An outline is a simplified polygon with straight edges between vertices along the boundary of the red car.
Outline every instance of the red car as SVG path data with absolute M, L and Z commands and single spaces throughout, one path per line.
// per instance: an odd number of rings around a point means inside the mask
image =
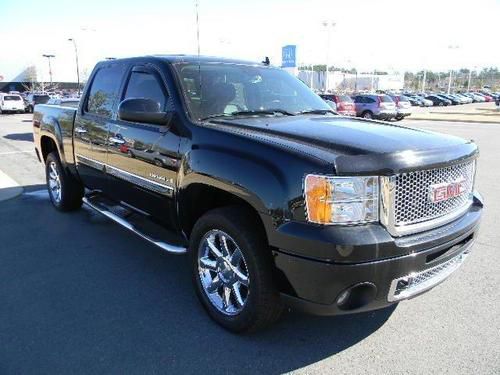
M 329 100 L 335 102 L 337 107 L 336 112 L 341 115 L 348 116 L 356 116 L 355 105 L 353 101 L 350 97 L 346 95 L 328 94 L 322 94 L 321 97 L 325 100 Z
M 491 102 L 495 99 L 493 97 L 484 93 L 480 92 L 476 92 L 473 94 L 479 95 L 485 98 L 486 102 Z

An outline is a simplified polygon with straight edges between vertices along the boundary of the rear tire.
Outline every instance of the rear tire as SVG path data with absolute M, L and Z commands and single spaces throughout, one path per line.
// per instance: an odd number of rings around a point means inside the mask
M 367 111 L 363 112 L 361 117 L 365 118 L 366 119 L 373 119 L 373 113 L 370 111 Z
M 273 282 L 272 256 L 263 231 L 253 214 L 243 207 L 231 206 L 212 210 L 203 215 L 196 223 L 191 234 L 189 250 L 192 278 L 198 298 L 212 319 L 225 328 L 233 332 L 249 332 L 258 330 L 275 322 L 281 316 L 282 306 L 279 294 Z
M 84 193 L 84 189 L 83 185 L 67 172 L 63 168 L 58 155 L 57 152 L 52 152 L 47 156 L 45 164 L 47 188 L 48 190 L 50 199 L 55 208 L 61 211 L 72 211 L 81 207 Z

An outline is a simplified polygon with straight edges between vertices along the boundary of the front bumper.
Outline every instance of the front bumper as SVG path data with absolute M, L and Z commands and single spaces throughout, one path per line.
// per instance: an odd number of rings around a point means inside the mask
M 425 232 L 393 239 L 391 245 L 379 242 L 382 237 L 374 232 L 367 238 L 360 238 L 367 235 L 362 226 L 349 228 L 337 239 L 344 241 L 340 247 L 346 251 L 350 248 L 351 252 L 346 261 L 316 259 L 296 254 L 295 250 L 275 249 L 274 254 L 277 280 L 282 290 L 282 297 L 287 304 L 296 309 L 318 315 L 334 315 L 372 310 L 382 308 L 405 299 L 412 298 L 432 288 L 442 282 L 456 270 L 469 253 L 478 231 L 482 208 L 482 201 L 477 195 L 468 213 L 460 218 L 444 226 Z M 357 249 L 373 254 L 378 254 L 380 258 L 367 261 L 349 261 L 361 256 L 352 253 L 352 249 Z M 389 256 L 387 250 L 392 247 L 393 257 Z M 340 248 L 333 241 L 330 248 Z M 363 242 L 362 248 L 355 245 Z M 347 246 L 345 242 L 351 242 L 352 246 Z

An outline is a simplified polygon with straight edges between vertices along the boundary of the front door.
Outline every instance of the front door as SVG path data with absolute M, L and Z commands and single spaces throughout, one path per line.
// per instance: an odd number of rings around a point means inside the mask
M 116 106 L 120 90 L 120 86 L 124 76 L 126 67 L 124 64 L 110 63 L 99 68 L 92 78 L 91 85 L 85 98 L 85 102 L 79 109 L 80 113 L 76 116 L 74 131 L 74 147 L 78 172 L 86 187 L 95 190 L 107 192 L 108 187 L 105 169 L 107 161 L 107 149 L 109 141 L 109 129 Z
M 174 222 L 175 210 L 174 199 L 176 178 L 181 159 L 179 153 L 180 137 L 174 124 L 175 118 L 169 125 L 160 125 L 123 121 L 117 118 L 110 127 L 107 171 L 110 177 L 114 198 L 150 214 L 165 225 L 170 227 Z M 155 68 L 143 66 L 134 66 L 129 73 L 127 82 L 123 92 L 122 100 L 130 98 L 147 98 L 156 101 L 162 111 L 171 106 L 168 93 L 161 76 Z

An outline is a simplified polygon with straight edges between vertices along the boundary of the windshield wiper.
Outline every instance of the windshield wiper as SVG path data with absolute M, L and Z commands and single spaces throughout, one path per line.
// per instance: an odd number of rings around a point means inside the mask
M 291 112 L 281 109 L 268 109 L 264 110 L 246 110 L 233 112 L 230 114 L 231 116 L 250 115 L 274 115 L 278 113 L 283 115 L 290 116 L 294 116 L 295 114 Z
M 230 117 L 231 115 L 232 114 L 220 113 L 218 114 L 214 114 L 201 118 L 200 117 L 200 121 L 204 121 L 210 119 L 221 117 Z
M 295 113 L 298 115 L 307 114 L 317 114 L 324 115 L 328 113 L 334 114 L 337 115 L 337 112 L 334 111 L 330 109 L 313 109 L 309 110 L 306 110 Z
M 245 110 L 228 113 L 213 114 L 200 119 L 202 121 L 215 118 L 222 117 L 226 117 L 254 115 L 273 115 L 280 114 L 288 116 L 295 116 L 295 114 L 291 112 L 281 109 L 267 109 L 265 110 Z

